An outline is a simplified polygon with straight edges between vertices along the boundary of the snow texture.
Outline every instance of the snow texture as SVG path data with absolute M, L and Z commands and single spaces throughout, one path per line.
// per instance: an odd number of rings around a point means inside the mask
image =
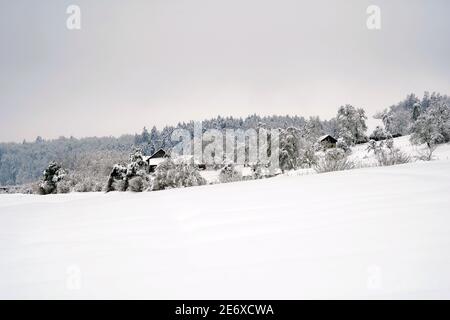
M 66 298 L 241 299 L 361 298 L 450 298 L 450 162 L 448 158 L 449 144 L 435 150 L 441 161 L 418 162 L 388 167 L 376 167 L 321 174 L 284 175 L 268 179 L 141 193 L 78 193 L 41 196 L 16 194 L 0 195 L 0 298 Z

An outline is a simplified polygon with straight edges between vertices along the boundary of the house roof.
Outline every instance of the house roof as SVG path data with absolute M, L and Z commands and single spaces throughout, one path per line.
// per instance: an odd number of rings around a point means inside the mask
M 318 141 L 321 142 L 326 139 L 329 138 L 335 142 L 337 142 L 337 140 L 335 138 L 328 134 L 327 134 L 325 135 L 324 135 L 320 137 L 319 137 Z
M 166 151 L 162 149 L 160 149 L 154 153 L 148 158 L 151 159 L 160 158 L 164 158 L 166 155 Z

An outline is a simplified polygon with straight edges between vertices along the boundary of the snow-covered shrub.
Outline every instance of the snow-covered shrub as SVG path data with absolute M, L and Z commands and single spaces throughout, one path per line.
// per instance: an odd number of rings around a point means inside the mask
M 219 179 L 220 183 L 225 183 L 239 181 L 243 180 L 242 173 L 238 171 L 232 163 L 229 163 L 224 166 L 221 170 L 219 174 Z
M 121 164 L 115 164 L 112 169 L 110 174 L 105 188 L 106 192 L 113 191 L 125 191 L 127 187 L 127 182 L 125 182 L 126 178 L 127 171 L 127 167 L 125 165 Z
M 104 189 L 104 184 L 100 182 L 98 182 L 94 184 L 94 187 L 93 192 L 102 192 Z
M 378 155 L 377 158 L 379 165 L 383 166 L 387 166 L 399 164 L 402 164 L 410 162 L 410 157 L 406 154 L 402 152 L 397 148 L 395 148 L 387 152 L 383 152 Z
M 265 177 L 263 169 L 263 168 L 259 163 L 257 164 L 252 166 L 253 175 L 253 179 L 261 179 Z
M 242 180 L 254 180 L 273 177 L 280 173 L 280 169 L 276 169 L 271 166 L 270 165 L 270 164 L 263 165 L 258 162 L 257 164 L 251 166 L 252 172 L 252 176 L 242 177 Z M 238 174 L 239 176 L 239 172 L 238 170 Z M 238 181 L 240 180 L 235 180 Z
M 337 148 L 333 148 L 326 151 L 323 156 L 322 156 L 314 167 L 317 172 L 320 173 L 335 171 L 346 170 L 354 168 L 354 163 L 349 160 L 345 151 L 341 149 Z
M 266 178 L 273 176 L 269 164 L 263 164 L 259 161 L 251 166 L 252 174 L 249 180 L 254 180 Z M 234 168 L 235 170 L 233 171 L 238 171 Z M 219 174 L 219 178 L 220 180 L 220 176 Z M 239 172 L 236 173 L 239 174 Z
M 177 163 L 176 164 L 169 158 L 168 158 L 158 165 L 153 182 L 152 190 L 160 190 L 183 187 L 197 186 L 206 184 L 206 180 L 201 176 L 197 168 L 193 164 L 185 162 Z
M 30 184 L 26 184 L 14 186 L 4 186 L 0 187 L 0 194 L 17 194 L 15 193 L 24 194 L 39 194 L 38 187 L 39 187 L 39 183 L 32 183 Z
M 127 191 L 129 187 L 130 180 L 136 177 L 140 177 L 142 179 L 135 179 L 132 187 L 131 185 L 130 191 L 138 190 L 142 191 L 149 188 L 149 184 L 148 182 L 150 179 L 148 172 L 148 163 L 144 159 L 144 155 L 141 148 L 134 148 L 130 155 L 128 164 L 118 164 L 114 165 L 112 169 L 105 189 L 107 192 L 116 190 L 117 191 Z M 137 181 L 142 181 L 142 186 L 139 186 L 140 182 Z
M 313 144 L 304 142 L 299 152 L 299 157 L 298 161 L 299 167 L 306 168 L 310 168 L 316 164 L 318 160 L 318 158 L 316 154 L 315 146 Z
M 87 178 L 83 178 L 85 179 L 81 179 L 74 185 L 73 190 L 75 192 L 94 192 L 95 190 L 95 183 L 91 180 Z
M 368 144 L 367 151 L 369 152 L 373 151 L 380 166 L 387 166 L 406 163 L 410 162 L 410 157 L 399 149 L 394 146 L 394 142 L 392 138 L 378 142 L 374 141 L 375 140 L 370 140 Z
M 58 192 L 57 191 L 57 185 L 63 180 L 67 173 L 62 169 L 60 165 L 55 162 L 51 162 L 45 171 L 44 171 L 42 180 L 39 184 L 35 191 L 39 194 L 44 195 Z
M 378 141 L 387 139 L 390 136 L 383 127 L 377 125 L 373 132 L 370 136 L 370 139 L 373 140 Z
M 143 178 L 139 176 L 134 176 L 136 177 L 132 177 L 129 181 L 129 190 L 133 192 L 140 192 L 144 191 L 144 180 Z
M 68 179 L 64 179 L 58 183 L 56 189 L 56 193 L 60 194 L 65 193 L 70 193 L 71 191 L 71 187 L 72 187 L 70 182 Z
M 437 145 L 433 144 L 431 144 L 426 146 L 426 148 L 422 150 L 419 150 L 418 153 L 417 159 L 424 161 L 429 161 L 433 160 L 433 154 L 437 147 Z
M 337 148 L 344 150 L 347 154 L 347 152 L 351 151 L 351 149 L 349 145 L 347 144 L 343 138 L 340 138 L 337 140 L 336 147 Z
M 177 188 L 176 170 L 176 166 L 174 162 L 170 159 L 166 159 L 156 167 L 155 176 L 153 182 L 153 190 L 161 190 L 173 188 Z
M 111 188 L 109 189 L 106 190 L 108 191 L 126 191 L 127 187 L 128 187 L 128 183 L 124 180 L 118 179 L 120 180 L 114 180 L 111 185 Z

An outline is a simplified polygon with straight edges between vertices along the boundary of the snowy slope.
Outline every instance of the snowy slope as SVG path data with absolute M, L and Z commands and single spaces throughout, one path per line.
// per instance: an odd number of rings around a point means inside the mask
M 277 299 L 282 298 L 450 298 L 450 161 L 425 162 L 418 162 L 399 166 L 370 168 L 316 175 L 284 176 L 269 179 L 145 193 L 75 194 L 42 196 L 24 195 L 0 195 L 0 298 L 170 298 L 174 299 L 221 298 Z
M 352 148 L 352 152 L 348 159 L 352 160 L 359 167 L 375 166 L 377 163 L 375 156 L 373 152 L 368 153 L 367 150 L 368 143 L 353 146 Z M 412 145 L 410 141 L 410 135 L 394 138 L 394 146 L 399 149 L 403 152 L 410 156 L 411 161 L 416 161 L 420 154 L 426 149 L 426 145 Z M 438 145 L 433 155 L 433 159 L 438 160 L 450 160 L 450 143 Z

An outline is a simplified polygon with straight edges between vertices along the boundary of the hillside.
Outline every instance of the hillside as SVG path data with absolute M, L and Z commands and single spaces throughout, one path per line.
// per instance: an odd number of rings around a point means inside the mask
M 349 158 L 349 159 L 353 161 L 358 165 L 364 166 L 371 165 L 375 165 L 376 161 L 375 156 L 373 152 L 367 152 L 367 148 L 368 144 L 367 143 L 358 145 L 352 148 L 352 153 Z M 418 156 L 425 150 L 426 146 L 422 145 L 419 146 L 411 144 L 410 139 L 410 135 L 402 136 L 403 137 L 394 138 L 394 146 L 398 148 L 403 152 L 410 156 L 411 161 L 415 161 Z M 438 146 L 433 154 L 433 159 L 438 160 L 450 160 L 450 143 L 445 144 L 438 145 Z
M 140 298 L 203 299 L 354 298 L 450 298 L 450 197 L 450 160 L 429 162 L 417 162 L 399 166 L 369 168 L 315 175 L 295 176 L 281 176 L 270 179 L 143 193 L 95 193 L 40 196 L 28 195 L 0 195 L 0 298 Z

